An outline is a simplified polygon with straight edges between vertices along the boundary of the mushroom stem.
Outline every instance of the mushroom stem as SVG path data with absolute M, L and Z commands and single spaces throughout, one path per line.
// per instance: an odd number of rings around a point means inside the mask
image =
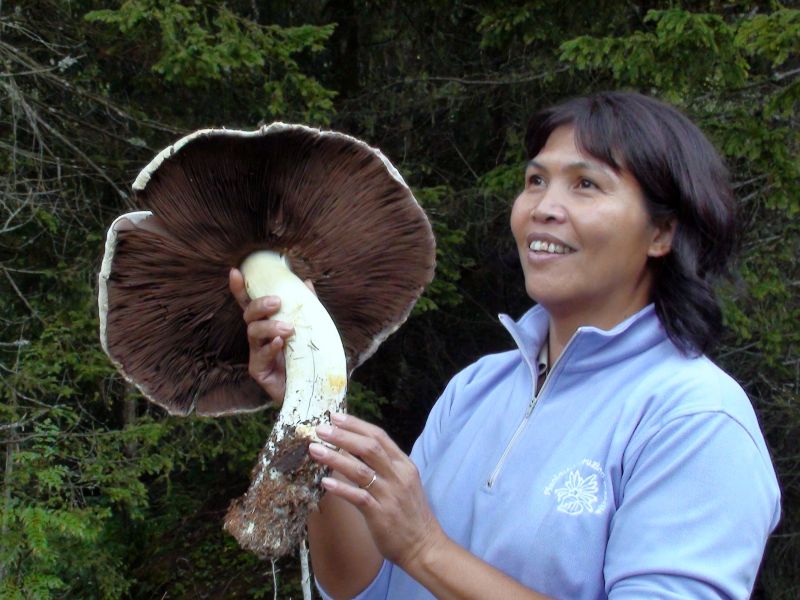
M 314 428 L 332 413 L 343 409 L 347 375 L 346 358 L 338 332 L 331 318 L 314 293 L 290 270 L 284 257 L 272 251 L 259 251 L 250 255 L 241 265 L 248 293 L 252 299 L 272 294 L 281 297 L 281 309 L 273 318 L 293 324 L 294 330 L 285 347 L 286 391 L 279 417 L 253 471 L 251 484 L 246 494 L 231 505 L 225 520 L 225 528 L 245 547 L 264 557 L 277 558 L 293 550 L 302 538 L 308 510 L 316 505 L 320 496 L 319 481 L 323 474 L 323 469 L 307 457 L 307 444 L 315 439 Z

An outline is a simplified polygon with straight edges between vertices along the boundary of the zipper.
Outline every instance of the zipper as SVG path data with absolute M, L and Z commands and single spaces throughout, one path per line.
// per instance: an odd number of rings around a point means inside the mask
M 549 373 L 546 377 L 538 393 L 534 393 L 523 417 L 505 448 L 494 469 L 487 480 L 487 487 L 491 488 L 497 479 L 509 454 L 524 430 L 539 400 L 548 387 L 550 382 L 554 377 L 556 368 L 566 353 L 575 337 L 574 334 L 564 348 L 561 354 L 550 369 Z M 538 375 L 532 371 L 534 386 L 534 391 L 538 381 Z
M 534 395 L 522 420 L 517 427 L 512 437 L 506 446 L 499 460 L 487 481 L 487 486 L 491 488 L 498 476 L 507 457 L 518 438 L 524 429 L 535 406 L 538 400 L 538 396 Z

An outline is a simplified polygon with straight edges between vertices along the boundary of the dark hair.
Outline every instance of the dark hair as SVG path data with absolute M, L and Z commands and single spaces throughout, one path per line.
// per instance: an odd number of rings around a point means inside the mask
M 649 214 L 658 224 L 674 217 L 677 223 L 671 252 L 663 257 L 650 259 L 654 275 L 652 298 L 659 318 L 672 342 L 686 354 L 706 352 L 718 338 L 722 328 L 721 310 L 712 285 L 714 278 L 726 272 L 727 263 L 735 247 L 736 233 L 735 205 L 727 171 L 720 156 L 702 132 L 683 114 L 667 104 L 637 93 L 623 92 L 604 92 L 570 100 L 537 113 L 530 119 L 525 140 L 528 157 L 532 158 L 539 153 L 553 130 L 564 125 L 574 126 L 577 147 L 619 172 L 624 169 L 633 175 L 641 186 Z

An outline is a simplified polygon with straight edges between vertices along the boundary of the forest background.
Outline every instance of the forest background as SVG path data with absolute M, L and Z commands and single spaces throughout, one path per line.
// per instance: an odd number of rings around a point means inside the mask
M 511 345 L 495 319 L 498 312 L 520 315 L 528 305 L 507 223 L 511 203 L 522 184 L 522 137 L 527 118 L 535 109 L 572 95 L 614 87 L 638 90 L 673 102 L 699 123 L 726 157 L 735 183 L 742 220 L 741 252 L 730 279 L 720 285 L 728 331 L 712 357 L 744 384 L 756 408 L 778 470 L 784 496 L 784 518 L 769 543 L 755 598 L 800 598 L 800 268 L 799 170 L 800 10 L 777 2 L 717 1 L 678 2 L 469 0 L 227 0 L 130 0 L 123 2 L 5 0 L 0 5 L 0 341 L 0 598 L 299 598 L 296 560 L 267 564 L 242 551 L 220 528 L 227 503 L 245 489 L 254 459 L 269 431 L 274 412 L 220 420 L 169 417 L 124 383 L 99 348 L 96 281 L 106 229 L 117 214 L 130 210 L 130 182 L 157 151 L 191 130 L 212 126 L 251 129 L 275 119 L 343 130 L 379 147 L 396 164 L 433 220 L 438 241 L 438 277 L 404 328 L 355 374 L 349 393 L 355 411 L 383 425 L 408 449 L 447 379 L 481 354 Z

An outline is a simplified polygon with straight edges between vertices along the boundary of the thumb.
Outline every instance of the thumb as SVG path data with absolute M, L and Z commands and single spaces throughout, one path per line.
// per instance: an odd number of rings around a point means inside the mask
M 237 268 L 232 268 L 229 273 L 229 289 L 243 310 L 246 308 L 250 301 L 250 299 L 247 293 L 243 274 Z

